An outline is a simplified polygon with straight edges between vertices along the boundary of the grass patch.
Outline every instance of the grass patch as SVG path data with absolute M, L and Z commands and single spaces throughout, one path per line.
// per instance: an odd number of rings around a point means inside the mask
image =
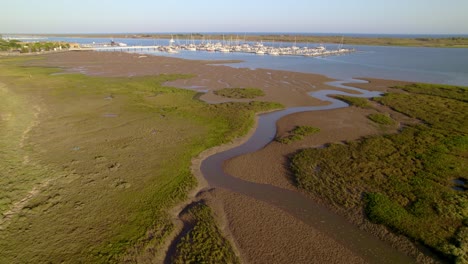
M 276 138 L 276 141 L 281 143 L 284 144 L 290 144 L 296 141 L 302 140 L 304 137 L 313 134 L 318 133 L 321 129 L 309 126 L 298 126 L 288 133 L 290 134 L 288 136 Z
M 165 87 L 161 84 L 171 80 L 192 77 L 185 75 L 167 75 L 125 78 L 92 77 L 76 74 L 54 75 L 60 69 L 21 66 L 23 62 L 37 57 L 0 58 L 0 222 L 0 246 L 5 263 L 24 262 L 61 262 L 69 260 L 87 263 L 118 262 L 123 259 L 135 259 L 148 252 L 158 252 L 158 248 L 174 228 L 165 211 L 176 203 L 186 198 L 187 191 L 194 186 L 195 180 L 190 171 L 191 159 L 205 149 L 227 142 L 246 133 L 253 126 L 255 113 L 281 108 L 279 104 L 266 102 L 207 104 L 196 99 L 196 93 L 188 90 Z M 8 220 L 2 215 L 13 209 L 14 213 Z
M 368 117 L 370 120 L 378 124 L 383 125 L 391 125 L 395 124 L 395 122 L 388 114 L 378 113 L 372 113 L 374 114 L 369 114 Z
M 225 97 L 239 99 L 251 99 L 262 96 L 265 96 L 265 94 L 262 90 L 255 88 L 222 88 L 224 89 L 216 90 L 215 89 L 214 94 Z
M 468 160 L 468 106 L 463 99 L 466 87 L 451 88 L 445 95 L 445 85 L 438 91 L 438 85 L 432 85 L 430 89 L 426 89 L 427 84 L 416 89 L 414 85 L 408 88 L 403 86 L 410 94 L 388 94 L 375 100 L 400 112 L 423 121 L 424 125 L 415 125 L 404 128 L 401 133 L 370 137 L 345 144 L 332 144 L 323 149 L 308 149 L 301 151 L 293 157 L 291 165 L 298 186 L 314 194 L 322 197 L 335 206 L 347 208 L 364 208 L 369 218 L 428 246 L 453 260 L 455 259 L 461 263 L 467 261 L 467 241 L 463 234 L 467 233 L 468 215 L 468 196 L 466 192 L 453 190 L 452 179 L 464 177 Z
M 364 98 L 356 97 L 341 95 L 334 95 L 333 97 L 337 99 L 341 100 L 349 104 L 349 105 L 364 108 L 370 108 L 371 106 L 368 99 Z
M 239 263 L 239 261 L 228 241 L 223 237 L 212 215 L 211 209 L 203 203 L 199 203 L 189 209 L 185 217 L 190 218 L 187 224 L 191 226 L 187 233 L 183 236 L 177 245 L 176 252 L 172 260 L 172 263 Z
M 411 93 L 423 94 L 458 100 L 465 102 L 468 102 L 468 89 L 465 87 L 446 85 L 439 85 L 435 86 L 430 84 L 416 83 L 408 85 L 400 86 L 393 87 L 396 88 L 401 89 Z

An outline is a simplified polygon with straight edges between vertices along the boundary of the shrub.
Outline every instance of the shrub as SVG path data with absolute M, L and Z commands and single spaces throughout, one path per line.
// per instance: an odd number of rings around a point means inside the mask
M 355 97 L 342 95 L 335 95 L 334 98 L 341 100 L 349 104 L 349 105 L 364 108 L 370 108 L 371 106 L 369 102 L 366 98 Z
M 288 136 L 277 138 L 275 140 L 283 144 L 288 144 L 292 143 L 296 141 L 302 140 L 304 136 L 306 136 L 319 132 L 320 130 L 321 129 L 309 126 L 297 126 L 291 131 L 290 131 Z
M 230 98 L 241 99 L 250 99 L 262 96 L 266 95 L 265 94 L 262 90 L 255 88 L 225 88 L 218 90 L 214 91 L 214 94 Z
M 395 123 L 395 122 L 389 115 L 380 113 L 376 113 L 368 115 L 368 118 L 374 122 L 378 124 L 385 125 L 391 125 Z

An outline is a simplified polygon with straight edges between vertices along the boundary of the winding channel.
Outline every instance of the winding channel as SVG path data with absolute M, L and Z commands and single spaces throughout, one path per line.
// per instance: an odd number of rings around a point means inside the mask
M 266 202 L 283 210 L 307 224 L 323 232 L 371 263 L 414 263 L 413 259 L 394 249 L 387 243 L 356 227 L 344 218 L 317 204 L 312 200 L 301 193 L 266 184 L 250 182 L 232 176 L 223 171 L 224 162 L 234 157 L 257 151 L 264 147 L 274 139 L 276 132 L 276 121 L 285 116 L 294 113 L 309 111 L 321 111 L 347 107 L 349 105 L 342 101 L 329 97 L 329 95 L 343 95 L 367 98 L 381 96 L 381 92 L 373 92 L 343 85 L 349 83 L 366 82 L 358 80 L 347 80 L 326 83 L 332 86 L 360 92 L 362 94 L 354 94 L 333 90 L 322 90 L 310 93 L 309 95 L 332 104 L 323 106 L 299 107 L 290 108 L 280 111 L 259 115 L 257 128 L 254 133 L 244 144 L 208 157 L 201 164 L 200 170 L 210 186 L 222 188 Z

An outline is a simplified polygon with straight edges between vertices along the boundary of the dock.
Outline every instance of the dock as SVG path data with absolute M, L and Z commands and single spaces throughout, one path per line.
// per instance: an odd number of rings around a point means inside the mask
M 233 45 L 220 42 L 213 43 L 207 42 L 198 44 L 178 45 L 174 44 L 172 40 L 167 46 L 153 45 L 155 46 L 128 46 L 122 43 L 112 43 L 112 45 L 100 44 L 86 44 L 69 49 L 72 51 L 85 51 L 89 50 L 96 51 L 134 52 L 154 51 L 170 53 L 178 53 L 182 50 L 197 52 L 196 51 L 231 53 L 251 53 L 259 55 L 284 56 L 293 56 L 316 57 L 330 56 L 347 54 L 355 52 L 357 50 L 344 48 L 340 46 L 336 49 L 328 50 L 322 44 L 311 48 L 307 47 L 298 47 L 294 45 L 293 46 L 281 47 L 267 46 L 260 42 L 253 44 L 246 43 Z

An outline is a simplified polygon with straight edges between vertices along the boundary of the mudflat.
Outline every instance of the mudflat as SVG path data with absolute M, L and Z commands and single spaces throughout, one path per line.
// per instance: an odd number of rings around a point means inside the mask
M 235 101 L 246 102 L 250 99 L 231 99 L 215 95 L 213 91 L 218 89 L 251 87 L 263 90 L 265 96 L 257 97 L 256 101 L 275 102 L 282 103 L 285 107 L 323 105 L 327 103 L 311 97 L 307 93 L 313 91 L 331 88 L 324 83 L 333 80 L 319 75 L 262 69 L 237 69 L 219 64 L 233 62 L 192 61 L 166 57 L 143 56 L 138 54 L 97 52 L 69 52 L 48 55 L 40 60 L 30 60 L 24 64 L 31 66 L 61 67 L 66 71 L 58 74 L 77 73 L 93 76 L 133 78 L 165 74 L 188 74 L 193 77 L 167 81 L 164 85 L 206 92 L 198 98 L 210 103 L 230 102 Z M 282 263 L 286 262 L 305 263 L 321 263 L 325 262 L 344 263 L 361 263 L 365 261 L 345 246 L 340 244 L 327 235 L 291 216 L 279 209 L 247 197 L 224 190 L 215 190 L 211 197 L 224 205 L 216 209 L 217 213 L 227 220 L 227 232 L 232 233 L 232 239 L 243 260 L 254 263 Z M 299 113 L 284 117 L 277 124 L 277 136 L 283 135 L 297 126 L 304 125 L 319 127 L 321 132 L 289 145 L 273 142 L 260 151 L 235 158 L 225 164 L 225 170 L 234 176 L 250 181 L 270 184 L 296 191 L 298 189 L 292 184 L 287 165 L 288 156 L 300 149 L 308 147 L 318 147 L 330 142 L 336 142 L 356 139 L 365 136 L 387 132 L 372 124 L 366 117 L 372 110 L 351 107 L 328 111 Z M 401 82 L 371 79 L 368 84 L 352 84 L 370 90 L 386 91 L 390 87 Z M 121 170 L 120 163 L 104 161 L 107 165 L 106 170 L 113 171 Z M 144 127 L 149 135 L 160 133 L 151 126 Z M 96 156 L 94 163 L 98 164 L 106 157 Z M 399 122 L 412 122 L 401 115 Z M 70 168 L 79 163 L 70 158 Z M 123 181 L 116 184 L 127 188 L 128 183 Z M 121 138 L 119 148 L 127 147 Z M 179 124 L 186 131 L 190 131 L 189 127 Z M 150 154 L 150 145 L 144 152 Z M 122 111 L 114 108 L 112 113 Z M 154 145 L 154 151 L 158 151 L 158 146 Z M 87 167 L 81 162 L 82 170 Z M 333 87 L 336 91 L 343 89 Z M 428 261 L 421 256 L 420 260 Z M 393 132 L 399 128 L 394 126 Z M 115 116 L 104 116 L 110 118 Z
M 170 86 L 192 89 L 198 91 L 209 91 L 200 98 L 206 101 L 214 103 L 233 101 L 249 101 L 249 99 L 231 99 L 215 95 L 212 91 L 218 89 L 230 87 L 235 88 L 242 88 L 249 87 L 261 89 L 265 92 L 265 96 L 259 97 L 254 100 L 282 103 L 286 107 L 299 106 L 320 105 L 325 103 L 306 94 L 309 92 L 330 87 L 323 83 L 333 80 L 320 75 L 262 69 L 253 70 L 244 68 L 238 69 L 222 65 L 226 63 L 235 63 L 235 61 L 202 61 L 186 60 L 174 58 L 114 52 L 69 52 L 49 55 L 43 60 L 30 62 L 29 65 L 63 67 L 68 72 L 81 73 L 96 76 L 128 77 L 167 74 L 191 74 L 193 78 L 172 81 L 165 83 Z

